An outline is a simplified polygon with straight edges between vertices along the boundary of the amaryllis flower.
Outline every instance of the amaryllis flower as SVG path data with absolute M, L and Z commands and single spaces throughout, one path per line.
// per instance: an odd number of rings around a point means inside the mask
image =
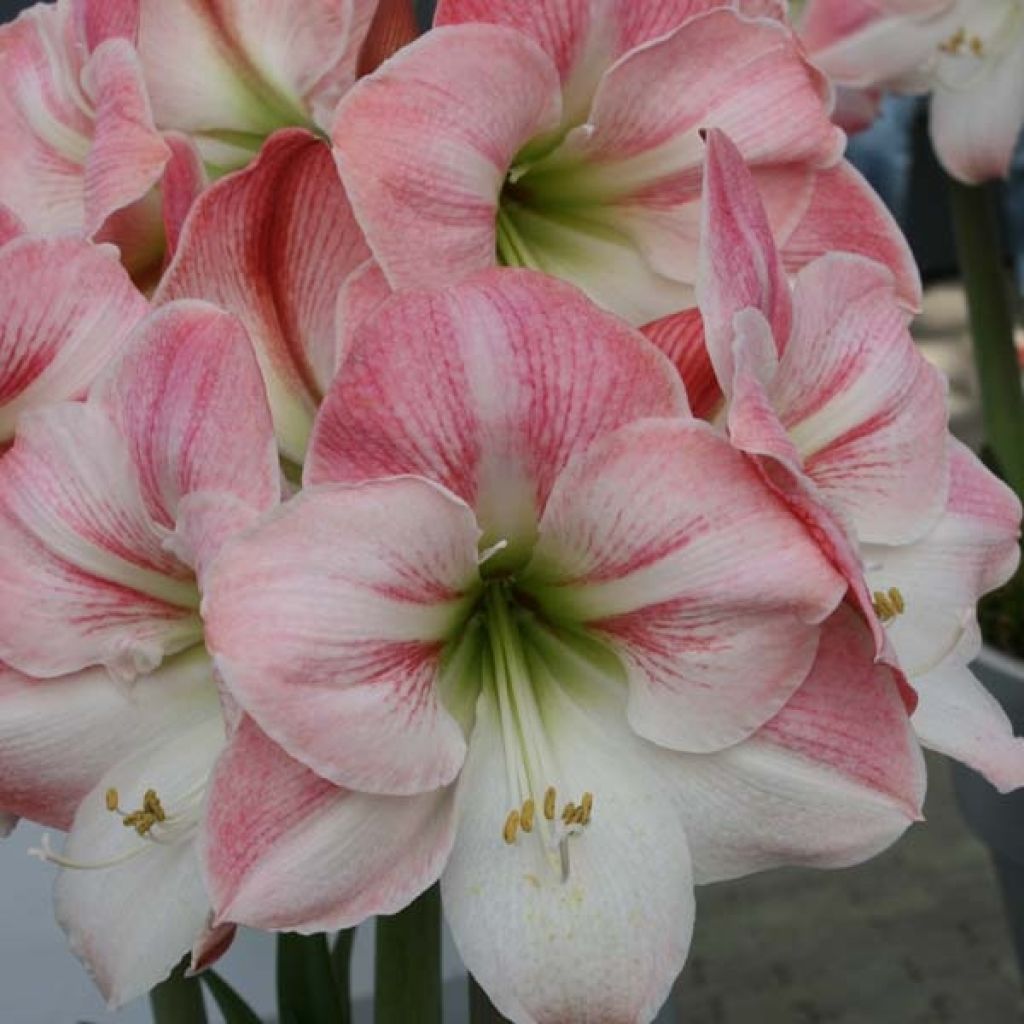
M 327 930 L 400 909 L 441 874 L 445 907 L 462 955 L 503 1013 L 518 1021 L 650 1020 L 684 962 L 693 914 L 692 880 L 727 876 L 782 862 L 845 864 L 878 851 L 919 813 L 921 762 L 891 670 L 873 664 L 871 634 L 852 612 L 833 612 L 846 584 L 753 466 L 705 423 L 692 419 L 672 366 L 652 345 L 565 284 L 527 271 L 496 270 L 439 293 L 408 291 L 386 302 L 358 331 L 317 419 L 301 494 L 227 545 L 211 568 L 203 601 L 209 647 L 226 685 L 248 715 L 229 745 L 213 782 L 204 863 L 217 918 L 274 929 Z
M 0 452 L 12 442 L 20 415 L 44 404 L 82 397 L 98 374 L 123 347 L 127 336 L 149 308 L 118 262 L 116 252 L 109 246 L 97 246 L 75 239 L 40 240 L 22 236 L 0 246 Z
M 963 446 L 948 437 L 944 381 L 913 345 L 888 269 L 853 255 L 830 254 L 805 267 L 790 289 L 752 179 L 728 137 L 715 130 L 708 139 L 700 297 L 710 358 L 727 399 L 724 415 L 731 443 L 759 461 L 765 473 L 814 527 L 825 549 L 843 570 L 885 647 L 889 644 L 920 694 L 921 737 L 984 769 L 1003 788 L 1024 784 L 1024 743 L 1014 741 L 1006 718 L 964 668 L 977 649 L 975 607 L 980 596 L 1011 578 L 1019 557 L 1020 502 Z M 963 681 L 956 699 L 989 725 L 982 733 L 953 716 L 942 726 L 948 703 L 935 706 L 952 675 Z M 941 687 L 932 672 L 943 671 Z
M 200 170 L 187 140 L 175 136 L 163 137 L 155 128 L 136 53 L 124 39 L 88 46 L 70 0 L 58 0 L 56 4 L 39 3 L 0 29 L 0 206 L 35 235 L 73 234 L 118 243 L 127 266 L 140 279 L 162 260 L 166 234 L 174 235 L 183 207 L 202 185 Z
M 293 463 L 301 464 L 317 408 L 332 380 L 349 330 L 390 291 L 370 255 L 337 175 L 328 146 L 302 129 L 289 129 L 274 134 L 251 166 L 219 181 L 196 201 L 184 228 L 176 257 L 168 268 L 154 299 L 157 304 L 186 297 L 206 299 L 239 316 L 251 336 L 266 382 L 281 453 Z
M 208 929 L 210 907 L 200 878 L 195 845 L 209 772 L 223 744 L 226 730 L 198 613 L 202 572 L 224 537 L 247 524 L 278 499 L 279 485 L 276 453 L 263 384 L 245 332 L 235 319 L 204 303 L 176 303 L 154 313 L 135 329 L 123 354 L 92 388 L 87 401 L 57 404 L 21 415 L 16 441 L 0 462 L 0 659 L 10 667 L 0 670 L 0 808 L 71 832 L 60 854 L 46 844 L 40 854 L 62 866 L 56 887 L 56 915 L 108 1000 L 116 1005 L 144 992 L 162 979 L 191 947 L 198 962 L 217 953 L 229 936 L 229 929 Z
M 1024 124 L 1024 8 L 1019 0 L 810 0 L 802 25 L 802 34 L 815 61 L 839 83 L 855 87 L 878 87 L 913 93 L 931 93 L 931 135 L 937 154 L 949 173 L 970 184 L 1007 175 L 1015 145 Z
M 540 2 L 441 0 L 435 28 L 355 86 L 339 106 L 332 137 L 342 177 L 374 255 L 392 287 L 441 286 L 496 263 L 538 269 L 575 283 L 597 303 L 639 326 L 692 309 L 700 217 L 701 129 L 720 125 L 732 134 L 757 173 L 788 260 L 798 266 L 826 249 L 842 248 L 871 254 L 893 265 L 908 303 L 918 300 L 917 270 L 891 219 L 865 183 L 841 160 L 844 138 L 829 120 L 831 94 L 826 80 L 805 61 L 800 45 L 780 16 L 783 5 L 765 0 L 707 0 L 685 3 Z M 699 318 L 690 311 L 684 326 L 674 322 L 653 334 L 658 343 L 685 364 L 686 331 L 699 330 Z
M 174 0 L 80 0 L 91 44 L 115 35 L 126 38 L 136 45 L 159 128 L 183 131 L 195 139 L 208 164 L 223 171 L 247 163 L 270 133 L 285 126 L 326 126 L 337 101 L 355 80 L 365 45 L 373 59 L 380 59 L 416 33 L 407 0 L 306 0 Z

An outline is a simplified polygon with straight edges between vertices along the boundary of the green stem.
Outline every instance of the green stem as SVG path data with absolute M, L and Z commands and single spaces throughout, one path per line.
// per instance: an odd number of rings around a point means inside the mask
M 1001 473 L 1018 495 L 1024 496 L 1024 398 L 1013 334 L 1013 305 L 1011 287 L 1002 258 L 996 195 L 992 186 L 967 186 L 950 178 L 950 190 L 960 266 L 967 293 L 973 339 L 973 349 L 980 384 L 983 420 L 987 443 Z
M 442 1024 L 441 935 L 441 903 L 439 885 L 434 885 L 398 915 L 377 918 L 376 939 L 375 1024 Z
M 470 1024 L 507 1024 L 507 1019 L 501 1015 L 491 1002 L 489 998 L 473 977 L 469 978 L 469 994 Z
M 331 962 L 333 975 L 341 1006 L 342 1014 L 339 1020 L 339 1024 L 350 1024 L 351 1014 L 350 973 L 351 956 L 355 935 L 355 927 L 338 933 L 331 949 Z
M 307 936 L 291 933 L 280 933 L 277 942 L 277 989 L 280 1024 L 338 1024 L 342 1012 L 335 983 L 326 935 L 320 934 Z
M 166 980 L 155 987 L 150 993 L 150 1002 L 154 1024 L 207 1024 L 207 1019 L 201 986 L 198 978 L 184 976 L 188 961 L 183 961 Z

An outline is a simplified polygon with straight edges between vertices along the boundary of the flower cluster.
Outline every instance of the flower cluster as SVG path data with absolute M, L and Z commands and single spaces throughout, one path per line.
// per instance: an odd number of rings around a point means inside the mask
M 34 7 L 0 32 L 0 822 L 21 816 L 69 832 L 63 848 L 38 851 L 59 867 L 55 911 L 73 946 L 113 1005 L 147 991 L 190 951 L 197 971 L 225 951 L 238 924 L 278 931 L 327 932 L 400 910 L 440 879 L 446 915 L 467 967 L 513 1022 L 650 1021 L 687 958 L 697 885 L 781 865 L 846 866 L 877 854 L 921 816 L 925 745 L 967 762 L 1005 790 L 1024 784 L 1024 745 L 966 667 L 979 649 L 975 602 L 1016 570 L 1020 503 L 948 430 L 944 380 L 917 352 L 907 328 L 921 290 L 912 259 L 892 219 L 843 156 L 844 137 L 832 122 L 832 91 L 774 0 L 440 0 L 435 26 L 418 39 L 405 4 L 364 0 L 61 0 Z

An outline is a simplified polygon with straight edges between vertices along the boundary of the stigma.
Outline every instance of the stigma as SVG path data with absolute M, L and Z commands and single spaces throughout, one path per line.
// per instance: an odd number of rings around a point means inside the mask
M 891 587 L 886 591 L 875 591 L 872 596 L 872 602 L 875 613 L 880 621 L 884 624 L 894 620 L 905 612 L 906 606 L 904 598 L 900 590 L 895 587 Z

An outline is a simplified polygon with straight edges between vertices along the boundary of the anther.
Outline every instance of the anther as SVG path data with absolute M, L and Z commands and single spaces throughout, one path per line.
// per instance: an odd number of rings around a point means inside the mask
M 106 809 L 111 812 L 117 812 L 119 808 L 119 796 L 117 788 L 110 788 L 106 791 L 105 800 Z
M 143 803 L 144 810 L 148 813 L 158 822 L 165 822 L 167 817 L 161 802 L 155 790 L 151 789 L 144 794 Z
M 589 824 L 592 813 L 594 799 L 592 792 L 584 792 L 581 801 L 581 805 L 582 817 L 580 823 L 584 825 Z
M 574 820 L 576 812 L 576 806 L 572 801 L 565 803 L 561 816 L 563 823 L 567 825 L 572 824 Z
M 902 594 L 898 588 L 892 587 L 886 592 L 876 590 L 873 594 L 873 608 L 880 621 L 886 623 L 904 613 L 906 609 L 906 604 Z
M 528 798 L 524 803 L 520 812 L 520 826 L 525 833 L 532 833 L 535 811 L 535 803 L 532 798 Z
M 518 810 L 511 810 L 506 819 L 503 830 L 503 837 L 506 843 L 511 844 L 515 842 L 520 823 L 520 814 Z
M 548 787 L 545 793 L 543 808 L 544 815 L 547 820 L 553 821 L 555 817 L 556 803 L 556 799 L 557 795 L 554 787 Z

